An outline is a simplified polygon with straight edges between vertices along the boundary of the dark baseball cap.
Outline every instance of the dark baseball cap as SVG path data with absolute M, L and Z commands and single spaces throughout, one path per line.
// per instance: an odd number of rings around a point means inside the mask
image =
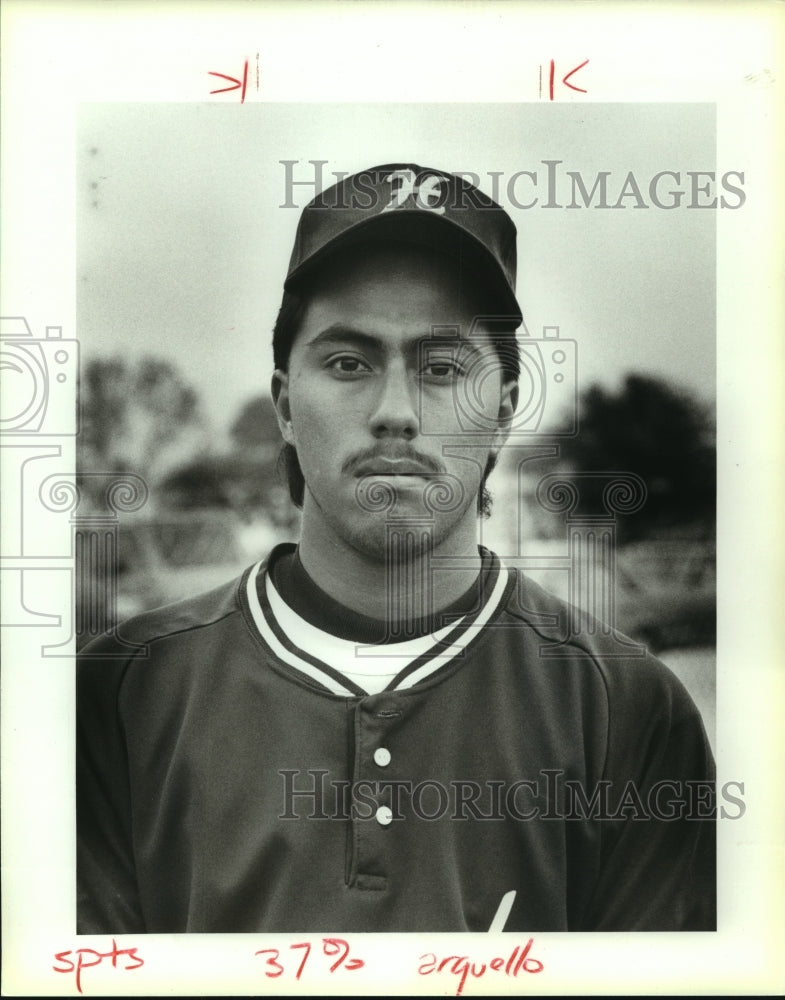
M 494 311 L 513 320 L 516 326 L 522 321 L 521 309 L 515 296 L 516 262 L 516 227 L 507 213 L 495 202 L 464 177 L 414 164 L 390 164 L 369 168 L 340 181 L 314 198 L 301 213 L 284 288 L 292 290 L 327 258 L 350 246 L 381 240 L 389 240 L 425 246 L 453 255 L 463 273 L 476 275 L 498 303 Z

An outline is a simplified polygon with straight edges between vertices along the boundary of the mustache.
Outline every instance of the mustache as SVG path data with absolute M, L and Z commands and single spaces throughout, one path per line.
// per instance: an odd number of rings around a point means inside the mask
M 391 465 L 400 466 L 403 474 L 430 475 L 439 475 L 445 472 L 444 466 L 435 458 L 409 447 L 387 447 L 370 447 L 350 456 L 343 464 L 342 472 L 357 477 L 369 475 L 380 470 L 388 472 Z

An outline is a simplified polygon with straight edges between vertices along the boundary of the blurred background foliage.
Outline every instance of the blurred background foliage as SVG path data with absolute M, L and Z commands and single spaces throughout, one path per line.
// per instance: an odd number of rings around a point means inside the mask
M 145 478 L 151 497 L 139 513 L 121 516 L 119 531 L 120 559 L 116 609 L 105 614 L 116 619 L 197 592 L 239 573 L 278 541 L 297 539 L 300 513 L 292 506 L 278 462 L 281 440 L 272 402 L 265 393 L 239 402 L 224 439 L 218 440 L 203 412 L 199 394 L 172 362 L 149 356 L 135 363 L 113 358 L 94 358 L 85 366 L 80 389 L 82 420 L 78 451 L 78 472 L 133 472 Z M 716 575 L 714 569 L 716 455 L 712 413 L 691 395 L 662 380 L 630 372 L 617 389 L 592 384 L 579 399 L 580 431 L 576 437 L 536 437 L 536 441 L 559 442 L 558 458 L 521 465 L 512 446 L 489 482 L 495 499 L 488 542 L 504 556 L 530 552 L 563 552 L 566 544 L 565 515 L 546 512 L 536 500 L 537 482 L 548 473 L 635 472 L 646 482 L 648 496 L 640 511 L 616 518 L 617 558 L 617 626 L 656 649 L 714 644 Z M 601 482 L 582 481 L 582 504 L 601 513 Z M 539 582 L 567 597 L 564 580 L 547 573 Z M 92 479 L 85 475 L 82 489 L 89 495 Z M 91 499 L 98 510 L 103 500 L 97 495 Z
M 647 484 L 647 500 L 640 510 L 617 519 L 617 539 L 620 544 L 671 535 L 714 538 L 716 486 L 716 450 L 712 415 L 691 396 L 656 378 L 629 373 L 618 391 L 598 385 L 589 386 L 580 398 L 580 434 L 561 441 L 561 461 L 564 467 L 579 472 L 612 471 L 637 473 Z M 590 492 L 589 504 L 601 510 L 601 485 L 589 481 L 581 488 Z
M 149 511 L 229 510 L 247 522 L 263 518 L 286 531 L 297 526 L 297 512 L 290 508 L 284 479 L 277 466 L 281 440 L 272 400 L 264 393 L 239 404 L 225 443 L 218 444 L 201 410 L 198 392 L 169 361 L 148 357 L 134 364 L 118 359 L 92 359 L 86 366 L 80 389 L 82 419 L 78 458 L 79 471 L 132 471 L 143 476 L 151 490 Z M 661 379 L 630 373 L 617 390 L 591 384 L 579 399 L 580 433 L 573 437 L 558 437 L 559 456 L 552 467 L 565 473 L 634 472 L 646 482 L 647 500 L 639 511 L 618 518 L 617 539 L 620 544 L 665 537 L 715 538 L 716 454 L 712 412 L 689 394 Z M 602 483 L 582 483 L 582 503 L 601 511 Z M 553 533 L 538 516 L 527 534 L 546 537 Z M 496 478 L 510 475 L 509 463 L 501 465 Z

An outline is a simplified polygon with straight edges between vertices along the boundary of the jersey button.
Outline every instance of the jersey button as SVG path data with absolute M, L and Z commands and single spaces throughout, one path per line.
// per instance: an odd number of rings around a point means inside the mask
M 393 817 L 392 810 L 387 806 L 382 805 L 376 810 L 376 819 L 379 824 L 383 826 L 389 825 L 392 821 Z
M 388 766 L 391 760 L 391 755 L 389 750 L 383 747 L 381 747 L 376 749 L 373 755 L 374 762 L 380 767 L 384 767 Z

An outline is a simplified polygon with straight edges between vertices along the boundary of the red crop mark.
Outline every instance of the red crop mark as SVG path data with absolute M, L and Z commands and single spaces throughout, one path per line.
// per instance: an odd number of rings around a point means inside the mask
M 244 63 L 244 68 L 241 80 L 225 74 L 213 71 L 207 73 L 231 82 L 232 86 L 217 89 L 210 92 L 211 94 L 215 94 L 234 91 L 241 88 L 241 103 L 244 103 L 246 94 L 248 71 L 248 60 L 246 59 Z
M 574 91 L 582 93 L 587 93 L 586 89 L 577 86 L 570 82 L 570 78 L 589 63 L 589 59 L 587 59 L 569 71 L 561 80 L 562 83 Z M 549 100 L 554 102 L 555 96 L 555 59 L 549 60 Z M 542 65 L 540 65 L 540 88 L 539 86 L 540 98 L 542 95 Z
M 571 77 L 583 67 L 588 64 L 589 60 L 587 59 L 573 69 L 563 77 L 562 82 L 573 90 L 583 93 L 588 92 L 583 88 L 577 87 L 568 82 Z

